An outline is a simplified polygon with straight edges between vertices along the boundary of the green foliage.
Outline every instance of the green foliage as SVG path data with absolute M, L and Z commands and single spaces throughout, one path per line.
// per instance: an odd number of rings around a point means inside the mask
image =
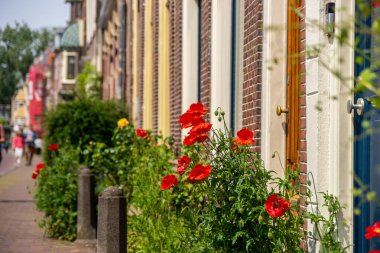
M 99 191 L 105 187 L 112 185 L 119 185 L 124 191 L 128 199 L 128 219 L 127 223 L 128 239 L 128 252 L 195 252 L 195 246 L 202 243 L 188 241 L 191 235 L 198 233 L 196 225 L 197 216 L 192 212 L 181 210 L 182 214 L 178 215 L 171 206 L 171 194 L 160 190 L 159 185 L 164 174 L 172 172 L 172 166 L 168 163 L 173 157 L 173 152 L 171 148 L 172 140 L 161 136 L 154 136 L 149 133 L 145 138 L 137 137 L 133 126 L 129 125 L 125 127 L 116 129 L 111 144 L 107 145 L 103 143 L 92 143 L 85 152 L 88 156 L 89 165 L 98 177 Z M 186 215 L 186 219 L 182 218 Z
M 78 189 L 77 184 L 77 180 L 79 167 L 78 160 L 78 150 L 72 149 L 65 150 L 61 150 L 53 154 L 53 159 L 50 165 L 45 165 L 44 169 L 40 171 L 39 175 L 37 178 L 35 197 L 37 208 L 45 214 L 44 218 L 39 223 L 40 227 L 44 228 L 45 232 L 48 236 L 72 241 L 76 238 L 77 206 L 77 193 Z
M 96 67 L 94 66 L 90 63 L 85 63 L 83 67 L 82 72 L 78 74 L 77 80 L 78 90 L 77 88 L 78 97 L 81 98 L 99 98 L 100 96 L 100 84 L 101 78 L 99 74 L 96 70 Z
M 315 232 L 308 234 L 316 240 L 320 242 L 321 246 L 321 253 L 342 253 L 347 252 L 348 247 L 343 247 L 342 243 L 339 240 L 338 221 L 338 217 L 342 209 L 342 207 L 337 197 L 327 193 L 322 193 L 324 201 L 323 206 L 328 212 L 327 218 L 318 211 L 316 212 L 313 211 L 305 213 L 305 217 L 309 219 L 314 226 Z M 310 192 L 308 196 L 311 196 Z
M 16 86 L 21 79 L 23 79 L 28 72 L 30 66 L 38 55 L 47 48 L 48 44 L 52 41 L 52 36 L 50 32 L 45 29 L 38 31 L 33 31 L 25 24 L 16 23 L 13 27 L 7 25 L 4 29 L 0 29 L 0 104 L 6 103 L 10 103 L 12 97 L 15 91 Z
M 210 140 L 196 146 L 193 151 L 189 153 L 192 159 L 189 167 L 193 167 L 198 163 L 211 165 L 212 172 L 207 180 L 202 183 L 190 186 L 185 180 L 185 176 L 181 176 L 179 186 L 174 189 L 175 193 L 179 191 L 181 195 L 184 188 L 192 190 L 188 193 L 197 196 L 198 205 L 191 204 L 192 208 L 198 211 L 199 229 L 205 231 L 209 243 L 212 247 L 211 252 L 256 252 L 259 248 L 261 252 L 301 252 L 300 243 L 304 235 L 302 231 L 303 218 L 300 214 L 300 206 L 297 201 L 299 193 L 298 180 L 299 172 L 290 170 L 284 179 L 276 178 L 273 172 L 265 169 L 259 155 L 247 146 L 234 146 L 230 133 L 226 130 L 213 130 Z M 264 203 L 270 194 L 277 193 L 289 201 L 294 201 L 298 204 L 292 206 L 282 218 L 273 218 L 267 214 Z M 205 197 L 199 199 L 200 193 Z M 198 204 L 205 199 L 203 205 Z M 175 194 L 174 199 L 179 198 Z
M 89 99 L 83 98 L 67 103 L 60 103 L 56 108 L 51 110 L 45 115 L 44 126 L 46 131 L 45 142 L 46 151 L 49 144 L 56 143 L 61 146 L 68 145 L 75 147 L 79 147 L 83 150 L 88 143 L 95 141 L 100 142 L 109 143 L 117 121 L 121 117 L 128 116 L 125 109 L 120 110 L 115 102 L 109 101 L 106 102 L 95 99 Z M 44 161 L 50 160 L 46 152 L 44 153 Z

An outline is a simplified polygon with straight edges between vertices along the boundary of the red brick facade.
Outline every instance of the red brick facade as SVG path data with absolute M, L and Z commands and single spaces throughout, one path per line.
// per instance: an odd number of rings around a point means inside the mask
M 142 127 L 143 125 L 143 113 L 144 83 L 144 49 L 145 43 L 144 45 L 145 39 L 144 41 L 145 33 L 145 0 L 139 0 L 138 3 L 138 24 L 139 22 L 138 29 L 138 71 L 137 84 L 138 88 L 137 92 L 138 96 L 137 111 L 137 123 L 138 127 Z
M 117 23 L 118 21 L 112 19 L 112 16 L 109 16 L 103 32 L 103 38 L 102 61 L 102 80 L 101 95 L 102 99 L 107 100 L 116 99 L 117 97 L 118 70 L 119 69 L 118 54 L 120 32 Z M 114 12 L 119 13 L 120 6 L 120 2 L 117 0 L 113 10 Z
M 256 141 L 254 148 L 257 152 L 261 152 L 262 85 L 263 37 L 263 0 L 244 0 L 243 75 L 242 108 L 242 126 L 254 131 Z M 181 131 L 178 123 L 178 119 L 182 112 L 182 42 L 183 1 L 169 0 L 170 22 L 170 124 L 171 134 L 179 145 L 181 138 Z M 132 75 L 133 41 L 133 29 L 131 25 L 133 21 L 132 0 L 127 0 L 127 82 L 126 93 L 127 103 L 130 107 L 133 90 L 133 80 L 137 79 L 138 86 L 137 111 L 138 127 L 143 127 L 144 95 L 144 68 L 145 16 L 146 0 L 138 0 L 138 73 L 137 77 Z M 206 107 L 210 107 L 211 101 L 211 53 L 212 0 L 201 0 L 200 5 L 200 30 L 201 40 L 200 51 L 200 100 Z M 152 0 L 152 11 L 153 55 L 147 57 L 153 57 L 152 104 L 152 120 L 153 132 L 157 133 L 158 128 L 159 74 L 159 24 L 160 18 L 159 8 L 160 0 Z M 306 184 L 307 167 L 306 132 L 306 107 L 305 58 L 305 21 L 301 20 L 301 65 L 300 128 L 300 142 L 299 159 L 301 167 L 301 183 Z M 107 76 L 111 70 L 111 55 L 105 58 L 103 75 Z M 112 57 L 117 56 L 117 48 L 111 48 Z M 304 0 L 302 0 L 302 13 L 306 12 Z M 303 196 L 300 203 L 305 204 L 305 200 Z M 108 93 L 103 95 L 108 96 Z
M 158 130 L 159 101 L 159 65 L 160 61 L 159 56 L 159 25 L 160 13 L 159 15 L 160 7 L 160 0 L 153 0 L 152 9 L 153 16 L 152 20 L 153 40 L 153 66 L 152 99 L 152 127 L 153 133 L 157 134 Z
M 133 75 L 133 56 L 134 58 L 133 51 L 133 0 L 127 0 L 126 5 L 126 85 L 125 90 L 126 92 L 124 96 L 126 99 L 127 108 L 129 112 L 129 115 L 132 115 L 132 110 L 131 110 L 133 106 L 132 103 L 133 85 L 133 81 L 135 77 Z
M 178 148 L 178 145 L 181 141 L 181 131 L 178 122 L 178 120 L 182 112 L 182 55 L 182 14 L 182 1 L 172 0 L 170 2 L 170 123 L 171 135 L 173 136 L 175 143 L 175 147 Z
M 260 152 L 261 140 L 261 107 L 262 101 L 261 97 L 262 85 L 262 49 L 263 37 L 262 33 L 263 21 L 263 0 L 246 0 L 245 3 L 244 32 L 243 65 L 243 101 L 242 105 L 243 115 L 243 126 L 254 131 L 255 141 L 255 150 Z
M 300 61 L 301 63 L 301 70 L 300 83 L 301 87 L 300 102 L 300 148 L 299 152 L 300 160 L 299 158 L 301 169 L 301 183 L 303 186 L 304 195 L 301 198 L 301 205 L 306 208 L 306 199 L 307 177 L 307 149 L 306 130 L 307 132 L 306 125 L 306 63 L 305 51 L 306 45 L 306 24 L 304 18 L 302 17 L 300 27 L 301 51 Z M 303 17 L 305 16 L 305 0 L 301 0 L 301 12 Z
M 211 28 L 212 24 L 212 0 L 202 0 L 201 3 L 201 55 L 200 78 L 201 82 L 200 93 L 200 100 L 206 107 L 210 108 L 211 104 L 211 46 L 212 42 L 211 38 L 212 34 Z

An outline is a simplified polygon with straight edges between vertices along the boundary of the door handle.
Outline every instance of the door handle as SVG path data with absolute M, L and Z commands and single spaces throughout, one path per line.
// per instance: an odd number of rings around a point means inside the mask
M 289 111 L 288 107 L 284 109 L 285 108 L 282 108 L 279 104 L 276 109 L 276 113 L 279 117 L 282 113 L 286 113 L 286 115 Z
M 358 100 L 357 98 L 357 104 L 353 104 L 350 98 L 347 102 L 347 112 L 350 114 L 354 108 L 355 110 L 356 108 L 357 113 L 359 116 L 363 115 L 364 109 L 364 104 L 365 106 L 364 100 L 363 98 L 359 98 Z

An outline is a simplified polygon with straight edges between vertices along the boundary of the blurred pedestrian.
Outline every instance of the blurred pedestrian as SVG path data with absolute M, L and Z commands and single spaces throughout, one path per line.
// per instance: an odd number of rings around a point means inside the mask
M 43 146 L 42 141 L 42 139 L 37 137 L 34 142 L 35 146 L 35 152 L 37 155 L 41 154 L 42 146 Z
M 4 128 L 1 122 L 0 123 L 0 164 L 2 160 L 2 148 L 1 148 L 3 143 L 5 142 L 5 135 Z
M 4 150 L 5 150 L 7 154 L 10 146 L 10 145 L 9 141 L 5 141 L 4 145 L 2 146 L 4 146 Z
M 16 163 L 18 166 L 21 162 L 21 159 L 23 154 L 24 146 L 24 139 L 21 131 L 18 131 L 13 138 L 12 144 L 12 148 L 13 148 L 15 153 Z
M 26 146 L 25 152 L 26 164 L 28 166 L 30 166 L 32 162 L 33 157 L 35 150 L 35 145 L 34 141 L 36 140 L 37 136 L 35 132 L 34 132 L 32 128 L 27 128 L 24 133 L 24 138 Z

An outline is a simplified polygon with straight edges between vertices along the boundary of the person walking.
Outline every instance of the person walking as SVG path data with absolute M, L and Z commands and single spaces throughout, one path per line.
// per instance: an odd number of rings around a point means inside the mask
M 5 142 L 5 135 L 4 128 L 1 122 L 0 123 L 0 164 L 2 160 L 2 148 L 1 148 L 3 143 Z
M 32 130 L 34 129 L 27 128 L 24 134 L 25 141 L 26 147 L 25 151 L 26 157 L 25 155 L 26 161 L 26 165 L 29 166 L 31 165 L 34 153 L 35 153 L 35 144 L 34 142 L 37 137 L 36 133 Z
M 21 159 L 23 154 L 24 146 L 24 139 L 21 131 L 18 131 L 13 138 L 12 144 L 12 148 L 13 148 L 15 152 L 16 163 L 18 166 L 21 162 Z

